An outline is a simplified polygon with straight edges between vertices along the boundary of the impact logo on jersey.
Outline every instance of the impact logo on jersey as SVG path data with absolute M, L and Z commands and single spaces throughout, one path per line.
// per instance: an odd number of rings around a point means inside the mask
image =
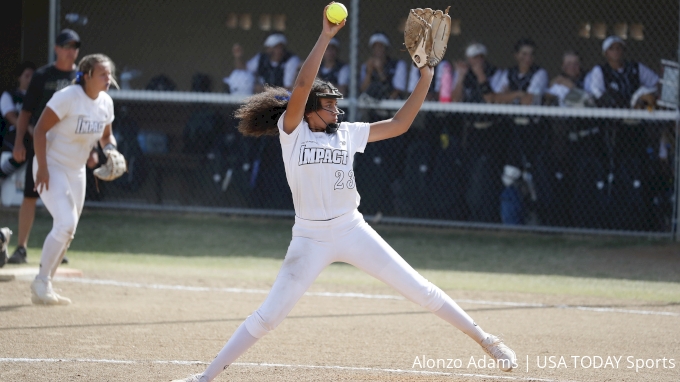
M 300 145 L 300 151 L 298 165 L 327 163 L 347 165 L 348 154 L 346 150 L 333 149 L 329 148 L 308 148 L 304 145 Z
M 77 134 L 97 134 L 102 132 L 106 126 L 105 122 L 89 120 L 82 116 L 79 116 L 75 132 Z

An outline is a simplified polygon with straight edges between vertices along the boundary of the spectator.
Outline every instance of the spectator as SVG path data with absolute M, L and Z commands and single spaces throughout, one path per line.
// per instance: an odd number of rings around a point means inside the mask
M 551 119 L 553 135 L 551 152 L 558 161 L 569 158 L 578 158 L 592 155 L 596 152 L 602 152 L 603 148 L 597 144 L 601 143 L 600 130 L 592 120 L 581 118 L 563 117 Z M 593 106 L 593 96 L 585 90 L 590 78 L 583 69 L 581 58 L 578 52 L 572 50 L 568 50 L 563 53 L 560 74 L 553 79 L 546 94 L 546 99 L 549 104 L 565 107 L 576 107 Z
M 497 68 L 486 60 L 488 52 L 486 46 L 480 43 L 472 43 L 465 50 L 466 62 L 456 62 L 454 75 L 453 79 L 454 83 L 452 98 L 452 102 L 488 103 L 493 103 L 495 100 L 495 94 L 501 92 L 503 83 L 503 79 L 506 74 L 504 71 Z
M 404 157 L 405 135 L 394 139 L 381 141 L 369 146 L 361 157 L 357 158 L 357 170 L 356 174 L 358 178 L 368 179 L 365 190 L 362 194 L 362 213 L 373 214 L 379 218 L 383 214 L 392 212 L 393 204 L 393 198 L 391 186 L 399 176 L 403 165 Z M 371 50 L 371 56 L 361 65 L 360 78 L 360 90 L 363 98 L 368 100 L 375 99 L 400 99 L 407 86 L 408 67 L 405 61 L 393 59 L 389 56 L 390 44 L 389 38 L 383 32 L 376 32 L 369 39 L 368 44 Z M 372 122 L 388 119 L 393 115 L 391 110 L 371 108 L 365 110 L 360 119 Z
M 19 65 L 15 71 L 16 78 L 18 78 L 18 89 L 3 92 L 0 98 L 0 110 L 2 118 L 0 145 L 2 145 L 2 152 L 9 152 L 9 155 L 3 155 L 0 161 L 0 178 L 4 178 L 13 174 L 20 165 L 15 161 L 11 154 L 14 144 L 14 138 L 16 134 L 16 125 L 19 114 L 22 107 L 24 98 L 32 76 L 36 68 L 32 62 L 24 62 Z
M 497 103 L 510 103 L 528 105 L 541 103 L 541 98 L 547 89 L 548 81 L 548 75 L 546 70 L 535 64 L 535 55 L 536 45 L 534 41 L 530 39 L 523 38 L 516 43 L 514 49 L 517 65 L 508 70 L 506 76 L 503 76 L 501 83 L 502 93 L 495 96 L 493 100 Z
M 33 165 L 33 130 L 47 103 L 55 92 L 69 86 L 76 75 L 75 64 L 81 43 L 78 35 L 75 31 L 68 29 L 63 29 L 56 38 L 55 45 L 56 61 L 52 64 L 41 67 L 35 73 L 30 81 L 16 125 L 16 135 L 13 152 L 14 159 L 19 163 L 27 162 L 24 191 L 24 197 L 19 212 L 18 245 L 8 262 L 14 264 L 27 263 L 27 257 L 26 245 L 34 221 L 36 204 L 39 194 L 34 190 Z M 62 262 L 67 263 L 65 256 Z
M 292 208 L 292 200 L 289 190 L 286 186 L 286 181 L 281 160 L 281 150 L 276 138 L 271 136 L 264 136 L 256 138 L 246 139 L 244 145 L 248 146 L 253 157 L 251 163 L 249 183 L 251 190 L 248 196 L 250 206 L 258 208 L 287 209 Z M 257 55 L 248 61 L 246 66 L 249 71 L 257 76 L 254 92 L 258 93 L 264 91 L 264 85 L 283 87 L 292 90 L 300 65 L 300 58 L 288 51 L 286 47 L 288 42 L 286 37 L 281 33 L 275 33 L 268 36 L 264 42 L 265 51 Z
M 361 67 L 361 72 L 360 79 L 361 83 L 360 88 L 361 92 L 377 99 L 398 99 L 402 98 L 402 92 L 406 92 L 407 82 L 407 64 L 403 61 L 390 58 L 389 54 L 389 50 L 391 46 L 389 39 L 384 33 L 376 32 L 369 39 L 369 46 L 371 50 L 371 55 Z
M 625 119 L 621 120 L 611 119 L 602 122 L 605 134 L 606 156 L 602 162 L 608 181 L 604 188 L 609 191 L 600 211 L 607 218 L 599 221 L 599 226 L 605 228 L 635 230 L 655 229 L 650 213 L 656 208 L 652 194 L 651 178 L 658 169 L 659 162 L 652 158 L 660 143 L 656 134 L 658 128 L 653 122 Z M 625 42 L 617 36 L 611 36 L 603 41 L 602 50 L 606 63 L 595 66 L 591 71 L 588 88 L 596 99 L 595 103 L 600 107 L 621 108 L 639 107 L 638 102 L 647 102 L 649 107 L 654 105 L 659 77 L 651 69 L 640 63 L 625 59 Z
M 635 93 L 641 91 L 637 94 L 654 94 L 659 80 L 658 75 L 645 65 L 634 61 L 625 60 L 625 42 L 617 36 L 610 36 L 602 43 L 602 52 L 606 60 L 604 64 L 596 65 L 589 74 L 591 78 L 589 82 L 588 91 L 596 97 L 598 106 L 608 107 L 627 108 L 632 107 L 631 102 Z
M 227 88 L 227 92 L 232 94 L 248 96 L 253 94 L 255 83 L 255 77 L 252 72 L 248 71 L 243 60 L 243 49 L 239 43 L 235 43 L 232 48 L 233 63 L 234 68 L 229 76 L 224 78 L 223 81 Z
M 588 171 L 584 169 L 591 166 L 597 160 L 597 156 L 606 151 L 599 128 L 593 120 L 575 117 L 555 117 L 550 119 L 550 130 L 552 134 L 548 149 L 541 157 L 540 163 L 534 163 L 532 176 L 538 192 L 536 207 L 542 223 L 559 226 L 568 226 L 573 224 L 572 217 L 577 215 L 584 216 L 584 210 L 594 210 L 591 205 L 593 198 L 574 198 L 570 196 L 577 192 L 583 197 L 582 188 L 591 188 L 598 180 L 586 178 Z M 583 107 L 592 105 L 592 96 L 585 89 L 588 78 L 582 66 L 582 61 L 578 51 L 568 50 L 563 53 L 560 73 L 551 82 L 545 98 L 547 104 L 562 107 Z
M 291 90 L 294 84 L 300 62 L 300 58 L 287 50 L 287 39 L 285 35 L 281 33 L 275 33 L 268 36 L 264 42 L 264 52 L 258 53 L 248 61 L 246 65 L 247 69 L 257 77 L 257 81 L 254 88 L 255 93 L 261 92 L 265 85 L 284 87 Z
M 508 136 L 504 138 L 505 162 L 502 174 L 502 180 L 506 188 L 502 191 L 501 216 L 502 221 L 507 224 L 523 224 L 528 216 L 537 216 L 527 212 L 523 204 L 524 199 L 528 199 L 535 213 L 537 198 L 531 175 L 533 165 L 543 160 L 542 154 L 548 149 L 542 145 L 548 141 L 548 130 L 541 124 L 545 121 L 535 117 L 528 117 L 516 116 L 510 120 L 504 132 Z M 514 46 L 516 65 L 508 70 L 501 83 L 503 93 L 496 95 L 494 100 L 498 103 L 507 103 L 527 105 L 541 105 L 548 83 L 548 75 L 546 70 L 535 64 L 535 56 L 536 44 L 532 39 L 522 38 Z M 525 194 L 520 196 L 515 183 L 521 176 L 524 180 L 527 186 Z
M 554 77 L 546 94 L 550 97 L 554 97 L 560 106 L 584 106 L 589 99 L 588 94 L 585 90 L 586 73 L 583 69 L 580 55 L 575 51 L 569 50 L 564 52 L 562 62 L 560 74 Z
M 340 48 L 340 41 L 333 37 L 330 42 L 328 47 L 324 54 L 321 67 L 317 76 L 321 79 L 327 81 L 335 85 L 341 94 L 347 94 L 350 77 L 350 70 L 349 65 L 338 59 L 338 56 Z
M 16 124 L 23 102 L 24 97 L 32 76 L 36 68 L 32 62 L 22 62 L 16 69 L 14 73 L 17 79 L 18 85 L 17 89 L 3 92 L 0 98 L 0 109 L 3 122 L 3 129 L 2 133 L 3 137 L 10 131 L 15 129 Z
M 467 215 L 471 221 L 490 222 L 497 222 L 499 218 L 498 196 L 502 188 L 501 180 L 496 175 L 501 171 L 503 155 L 500 150 L 505 144 L 504 130 L 498 128 L 498 118 L 487 114 L 466 114 L 461 117 L 462 133 L 450 140 L 454 144 L 458 143 L 463 154 L 459 155 L 466 163 L 459 168 L 460 175 L 452 174 L 462 180 L 455 185 L 455 191 L 465 200 L 464 204 L 467 208 Z M 482 103 L 494 103 L 495 98 L 502 89 L 502 82 L 506 74 L 504 70 L 499 69 L 487 61 L 488 50 L 482 43 L 474 42 L 467 46 L 465 53 L 466 61 L 456 61 L 453 79 L 454 85 L 451 98 L 453 102 Z M 466 211 L 458 211 L 456 215 L 464 217 Z

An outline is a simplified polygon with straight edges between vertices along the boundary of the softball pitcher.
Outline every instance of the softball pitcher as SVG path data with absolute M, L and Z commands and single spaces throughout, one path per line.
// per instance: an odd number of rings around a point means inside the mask
M 53 227 L 47 236 L 43 245 L 39 273 L 31 285 L 33 304 L 62 305 L 70 304 L 70 300 L 54 292 L 51 281 L 74 235 L 84 202 L 86 181 L 85 176 L 85 166 L 92 148 L 99 142 L 110 159 L 116 152 L 116 141 L 112 133 L 111 126 L 114 116 L 112 99 L 106 92 L 114 79 L 114 64 L 107 56 L 100 54 L 85 56 L 80 62 L 74 85 L 69 86 L 55 93 L 47 104 L 35 128 L 34 137 L 35 156 L 33 160 L 33 174 L 35 181 L 35 188 L 53 218 Z M 105 171 L 107 167 L 94 173 Z
M 409 98 L 392 119 L 371 123 L 338 123 L 338 116 L 343 113 L 337 106 L 337 100 L 343 96 L 329 83 L 315 79 L 324 53 L 331 39 L 346 23 L 332 24 L 324 16 L 322 33 L 300 70 L 292 94 L 281 88 L 270 88 L 250 98 L 235 114 L 241 119 L 239 130 L 246 136 L 279 135 L 288 183 L 292 192 L 296 215 L 292 239 L 280 271 L 265 302 L 240 325 L 224 347 L 204 372 L 181 380 L 187 382 L 210 382 L 257 341 L 280 324 L 322 271 L 332 262 L 343 262 L 353 265 L 389 285 L 410 300 L 429 310 L 465 333 L 482 346 L 485 351 L 497 361 L 499 368 L 509 372 L 516 365 L 515 353 L 496 337 L 486 333 L 446 294 L 419 274 L 408 264 L 366 223 L 357 209 L 360 201 L 353 170 L 353 160 L 355 152 L 363 152 L 368 143 L 399 136 L 407 131 L 423 103 L 433 76 L 433 69 L 427 65 L 420 69 L 421 78 Z

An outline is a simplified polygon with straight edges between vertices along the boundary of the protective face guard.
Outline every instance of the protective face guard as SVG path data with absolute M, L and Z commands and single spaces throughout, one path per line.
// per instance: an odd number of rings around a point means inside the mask
M 339 90 L 333 86 L 329 84 L 329 92 L 319 92 L 315 93 L 314 108 L 315 110 L 319 110 L 318 99 L 322 98 L 343 99 L 343 94 L 339 92 Z M 338 123 L 327 123 L 325 132 L 328 134 L 332 134 L 337 132 L 339 125 Z M 345 115 L 344 111 L 338 108 L 338 115 Z M 323 120 L 324 119 L 319 116 Z

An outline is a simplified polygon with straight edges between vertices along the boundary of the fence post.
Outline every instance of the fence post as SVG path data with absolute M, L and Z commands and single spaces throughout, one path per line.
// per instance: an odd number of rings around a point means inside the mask
M 56 38 L 57 8 L 57 0 L 49 0 L 49 15 L 48 38 L 48 45 L 47 43 L 48 53 L 47 60 L 48 64 L 54 63 L 55 59 L 54 47 Z
M 678 221 L 680 221 L 680 210 L 679 205 L 680 194 L 678 189 L 680 185 L 680 143 L 678 138 L 680 131 L 680 96 L 677 97 L 678 103 L 676 110 L 675 147 L 675 157 L 674 170 L 675 174 L 674 185 L 674 191 L 673 210 L 674 208 L 673 220 L 671 229 L 673 234 L 674 240 L 680 242 L 680 237 L 678 234 Z M 680 63 L 680 2 L 679 0 L 678 17 L 678 43 L 677 62 Z M 680 95 L 680 76 L 679 74 L 676 90 L 676 94 Z
M 357 101 L 359 93 L 358 89 L 359 65 L 358 57 L 359 39 L 359 12 L 360 0 L 351 0 L 349 20 L 350 22 L 350 49 L 349 53 L 350 65 L 349 103 L 349 111 L 347 120 L 350 122 L 356 122 L 357 116 Z

